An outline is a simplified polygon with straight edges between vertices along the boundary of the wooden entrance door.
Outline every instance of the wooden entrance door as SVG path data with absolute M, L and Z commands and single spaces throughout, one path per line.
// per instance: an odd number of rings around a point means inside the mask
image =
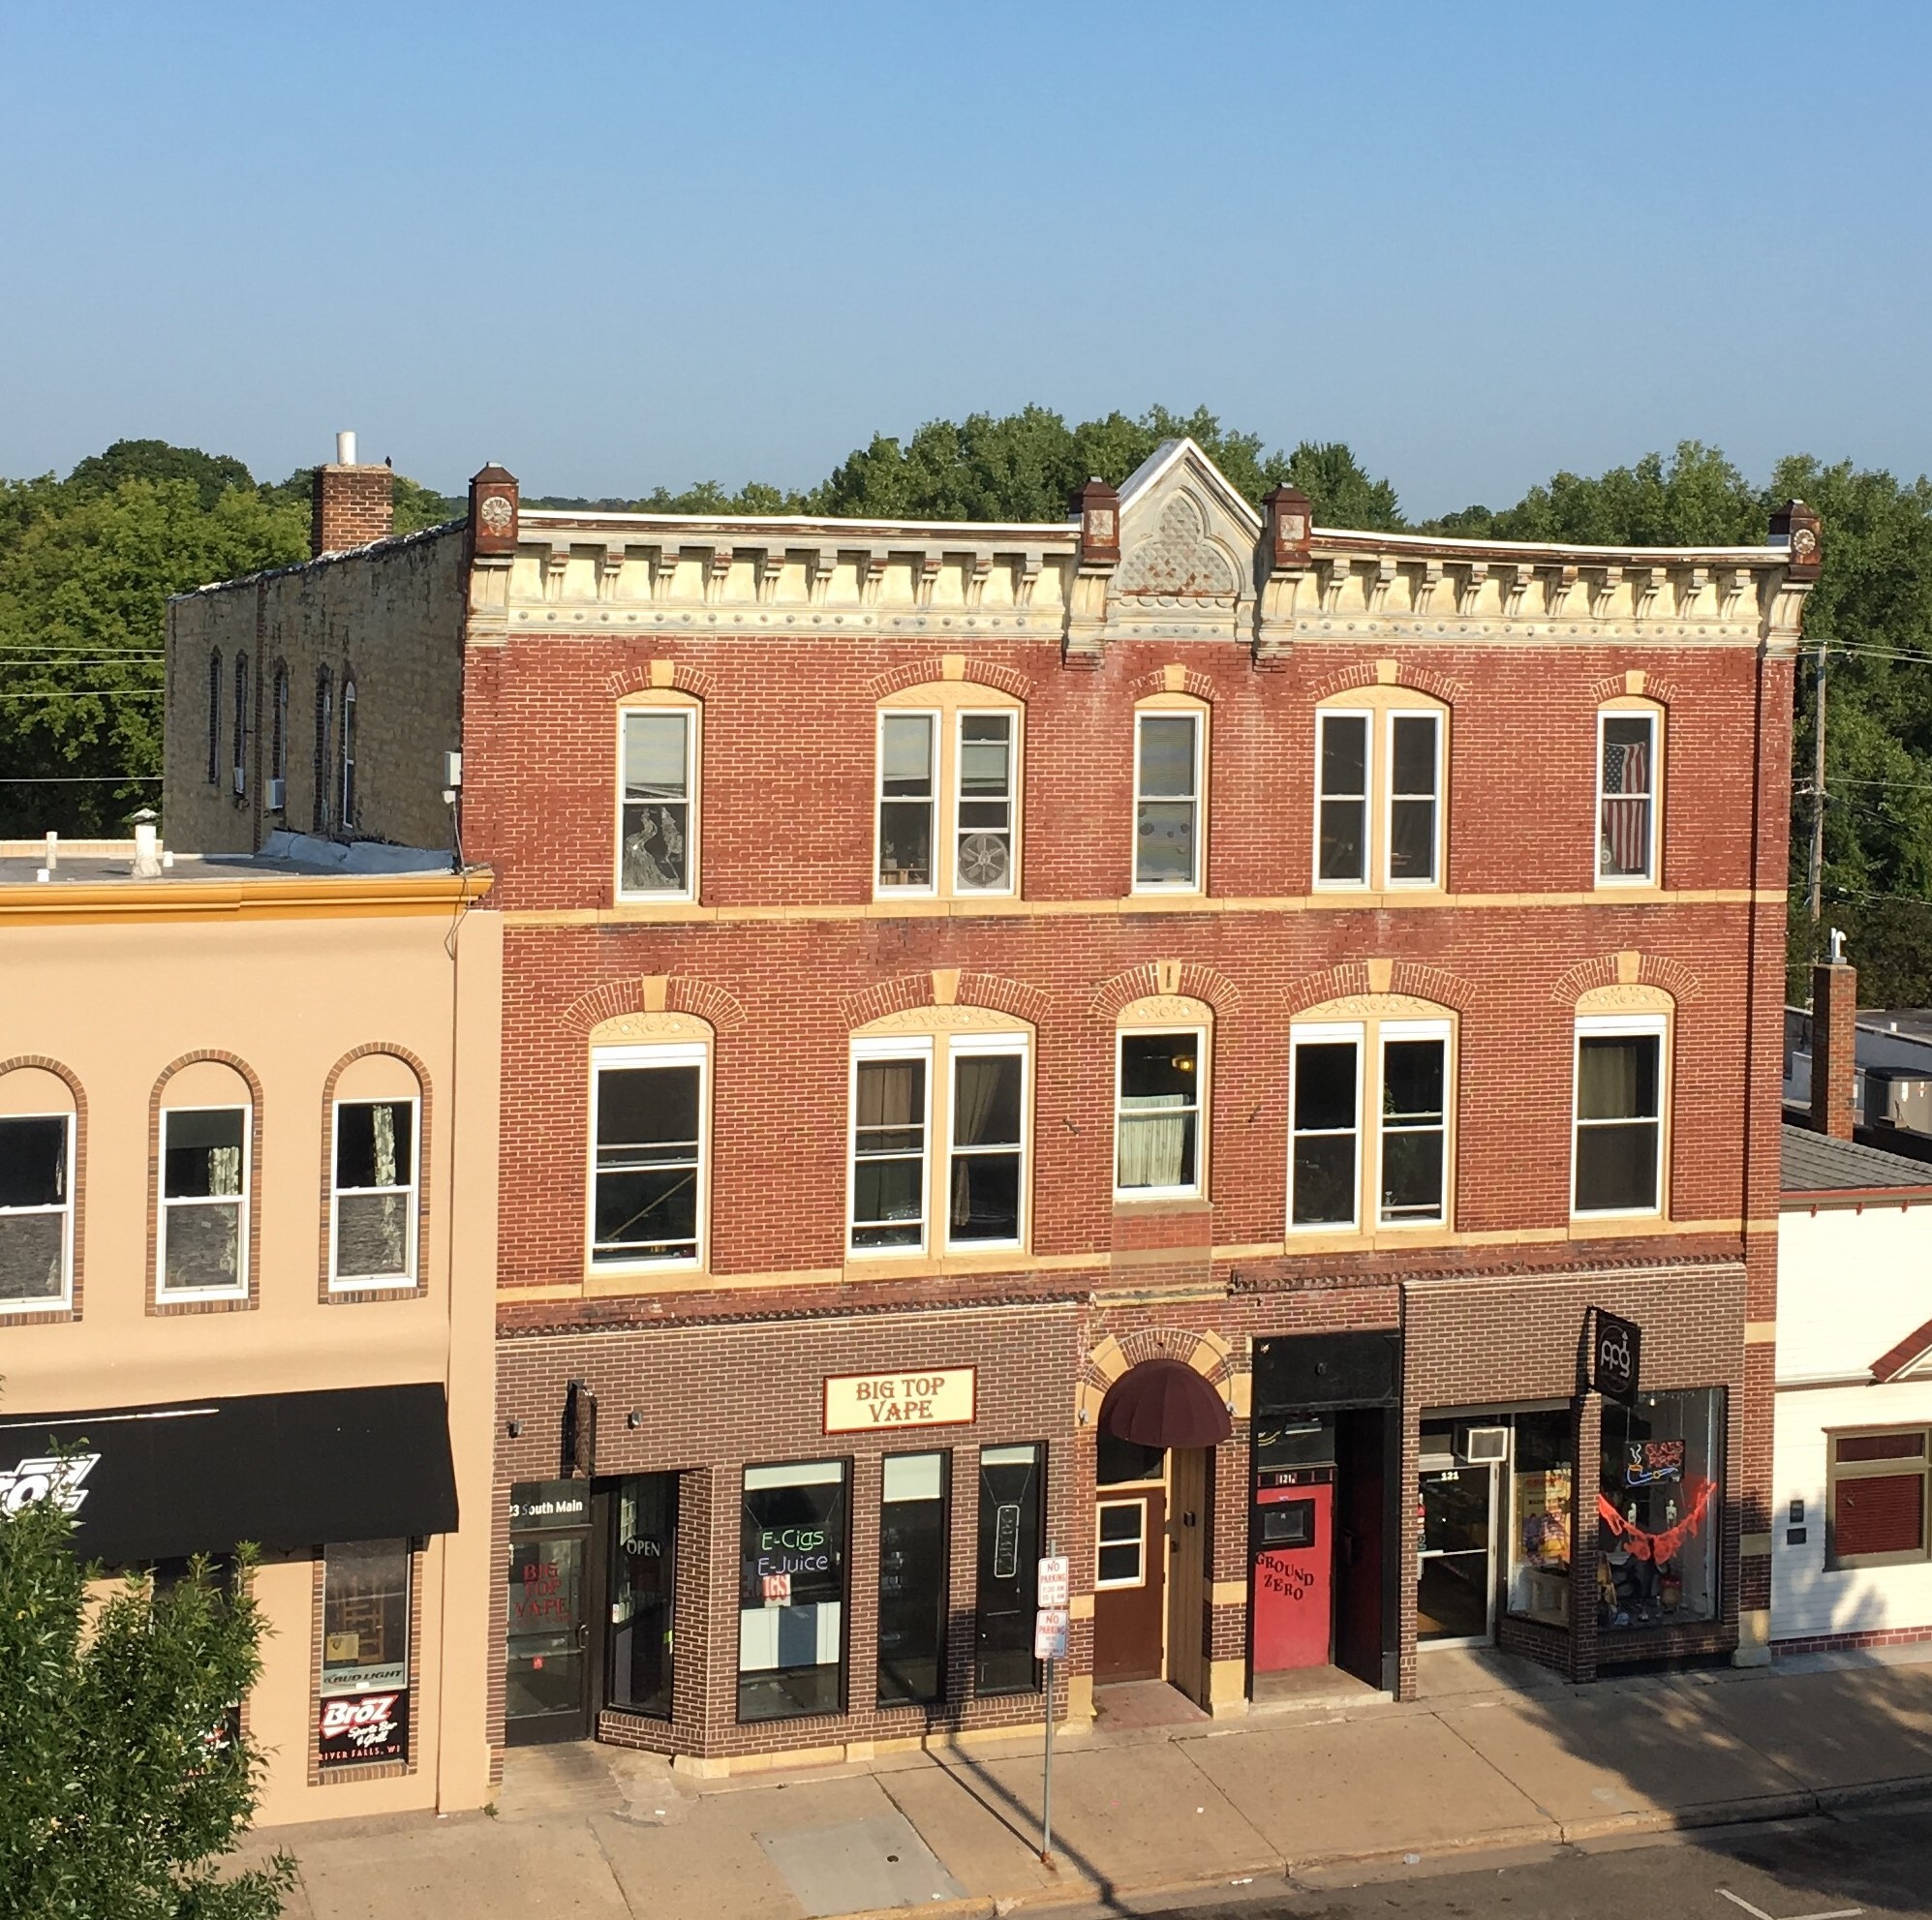
M 1210 1510 L 1211 1448 L 1176 1448 L 1170 1455 L 1170 1499 L 1167 1526 L 1169 1540 L 1167 1676 L 1170 1683 L 1202 1706 L 1210 1704 L 1210 1656 L 1204 1640 L 1211 1521 Z
M 1166 1505 L 1161 1486 L 1109 1489 L 1096 1500 L 1095 1628 L 1094 1679 L 1097 1684 L 1162 1678 L 1165 1621 Z

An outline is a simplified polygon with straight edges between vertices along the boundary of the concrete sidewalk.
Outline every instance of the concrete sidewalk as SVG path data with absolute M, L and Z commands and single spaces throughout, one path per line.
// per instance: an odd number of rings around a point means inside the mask
M 1751 1672 L 1721 1671 L 1573 1687 L 1495 1661 L 1441 1667 L 1428 1699 L 1275 1710 L 1234 1722 L 1191 1722 L 1062 1741 L 1055 1764 L 1055 1865 L 1038 1860 L 1041 1772 L 1038 1736 L 966 1753 L 918 1753 L 807 1773 L 694 1783 L 655 1757 L 588 1745 L 512 1752 L 496 1816 L 338 1823 L 272 1834 L 301 1864 L 291 1920 L 495 1920 L 495 1916 L 651 1916 L 651 1920 L 762 1920 L 911 1907 L 959 1916 L 1128 1898 L 1185 1888 L 1323 1883 L 1379 1861 L 1448 1865 L 1482 1850 L 1535 1848 L 1673 1828 L 1782 1817 L 1867 1800 L 1932 1792 L 1932 1664 L 1839 1656 Z

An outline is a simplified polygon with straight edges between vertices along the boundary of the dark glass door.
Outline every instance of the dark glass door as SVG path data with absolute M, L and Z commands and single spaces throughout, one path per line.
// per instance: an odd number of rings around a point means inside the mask
M 670 1473 L 627 1478 L 616 1482 L 610 1496 L 609 1619 L 606 1683 L 609 1705 L 619 1710 L 662 1719 L 670 1718 L 673 1681 L 673 1620 L 678 1478 Z
M 506 1736 L 512 1743 L 589 1737 L 589 1712 L 585 1590 L 588 1533 L 560 1532 L 512 1536 L 507 1568 Z

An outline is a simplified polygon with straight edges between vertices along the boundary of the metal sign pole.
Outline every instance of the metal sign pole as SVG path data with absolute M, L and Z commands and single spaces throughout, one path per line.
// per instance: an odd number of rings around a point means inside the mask
M 1055 1720 L 1055 1691 L 1056 1661 L 1050 1653 L 1045 1662 L 1045 1730 L 1041 1860 L 1044 1865 L 1052 1866 L 1052 1787 Z M 1053 1558 L 1057 1550 L 1050 1537 L 1046 1546 L 1046 1557 Z

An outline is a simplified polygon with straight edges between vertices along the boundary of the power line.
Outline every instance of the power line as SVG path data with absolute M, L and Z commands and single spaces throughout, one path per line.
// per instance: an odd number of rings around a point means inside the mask
M 92 782 L 136 783 L 151 783 L 163 781 L 164 776 L 106 775 L 56 777 L 30 777 L 0 774 L 0 784 L 87 783 Z
M 163 697 L 163 689 L 116 688 L 102 688 L 89 690 L 69 691 L 57 690 L 12 693 L 0 693 L 0 700 L 94 699 L 158 699 Z

